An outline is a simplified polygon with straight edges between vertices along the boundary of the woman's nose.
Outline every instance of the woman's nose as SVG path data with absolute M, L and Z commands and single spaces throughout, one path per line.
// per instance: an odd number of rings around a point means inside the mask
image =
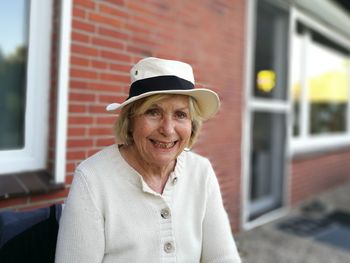
M 170 117 L 169 118 L 168 116 L 163 118 L 160 124 L 160 131 L 163 135 L 168 136 L 173 134 L 175 130 L 175 124 L 174 120 Z

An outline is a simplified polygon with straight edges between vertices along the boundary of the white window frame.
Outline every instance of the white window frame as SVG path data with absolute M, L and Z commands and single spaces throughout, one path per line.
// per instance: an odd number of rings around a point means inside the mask
M 53 0 L 32 0 L 30 3 L 28 43 L 27 80 L 25 108 L 25 130 L 24 134 L 25 140 L 25 146 L 21 149 L 0 151 L 0 175 L 27 171 L 38 170 L 46 168 L 47 157 L 49 105 L 50 75 L 51 54 L 52 12 Z
M 298 120 L 301 125 L 300 130 L 301 132 L 299 136 L 295 136 L 291 134 L 290 155 L 294 155 L 310 153 L 318 151 L 322 151 L 335 150 L 350 145 L 350 95 L 348 101 L 347 120 L 347 124 L 346 131 L 341 133 L 315 135 L 311 135 L 306 127 L 308 127 L 308 103 L 305 96 L 301 96 L 301 101 L 304 105 L 304 111 L 300 111 L 300 119 Z M 341 45 L 350 50 L 350 41 L 340 34 L 308 16 L 301 11 L 293 8 L 292 16 L 293 16 L 292 20 L 295 27 L 297 21 L 298 21 L 313 29 L 327 38 Z M 302 85 L 302 94 L 306 92 L 306 88 Z M 305 76 L 302 76 L 301 83 L 305 82 Z M 348 89 L 350 94 L 350 82 Z M 293 103 L 291 99 L 291 108 Z M 293 27 L 293 35 L 295 29 Z M 349 80 L 350 78 L 350 70 L 349 72 Z M 304 40 L 308 42 L 308 39 Z M 292 86 L 290 85 L 290 91 Z M 292 49 L 293 54 L 293 46 Z

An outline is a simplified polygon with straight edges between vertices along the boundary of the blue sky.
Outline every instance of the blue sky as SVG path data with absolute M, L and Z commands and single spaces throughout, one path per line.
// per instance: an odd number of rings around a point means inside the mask
M 23 29 L 29 24 L 24 20 L 26 19 L 25 14 L 26 2 L 29 7 L 29 0 L 0 0 L 0 48 L 5 55 L 7 55 L 15 51 L 16 47 L 24 43 L 25 41 L 25 35 L 26 31 Z

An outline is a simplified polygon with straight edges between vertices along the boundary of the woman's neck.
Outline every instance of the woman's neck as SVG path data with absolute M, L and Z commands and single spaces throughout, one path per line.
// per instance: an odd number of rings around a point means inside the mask
M 170 174 L 175 168 L 176 160 L 175 160 L 168 164 L 163 166 L 159 166 L 152 164 L 148 163 L 144 160 L 139 157 L 137 153 L 132 146 L 120 146 L 120 152 L 122 156 L 127 162 L 130 166 L 134 168 L 143 178 L 143 179 L 147 184 L 150 188 L 158 193 L 162 194 L 166 183 Z

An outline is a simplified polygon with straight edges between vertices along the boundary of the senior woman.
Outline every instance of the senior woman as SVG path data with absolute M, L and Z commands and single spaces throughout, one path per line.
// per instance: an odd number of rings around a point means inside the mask
M 219 108 L 219 100 L 217 94 L 207 89 L 195 89 L 193 73 L 191 66 L 183 62 L 150 57 L 139 61 L 131 70 L 131 84 L 128 99 L 120 104 L 114 103 L 107 106 L 108 111 L 119 112 L 115 127 L 118 145 L 109 146 L 81 163 L 77 168 L 60 223 L 56 254 L 56 262 L 82 262 L 87 263 L 108 262 L 137 263 L 184 262 L 195 263 L 199 262 L 236 263 L 240 261 L 232 235 L 227 215 L 223 206 L 219 186 L 211 164 L 207 159 L 189 151 L 198 136 L 202 121 L 213 116 Z

